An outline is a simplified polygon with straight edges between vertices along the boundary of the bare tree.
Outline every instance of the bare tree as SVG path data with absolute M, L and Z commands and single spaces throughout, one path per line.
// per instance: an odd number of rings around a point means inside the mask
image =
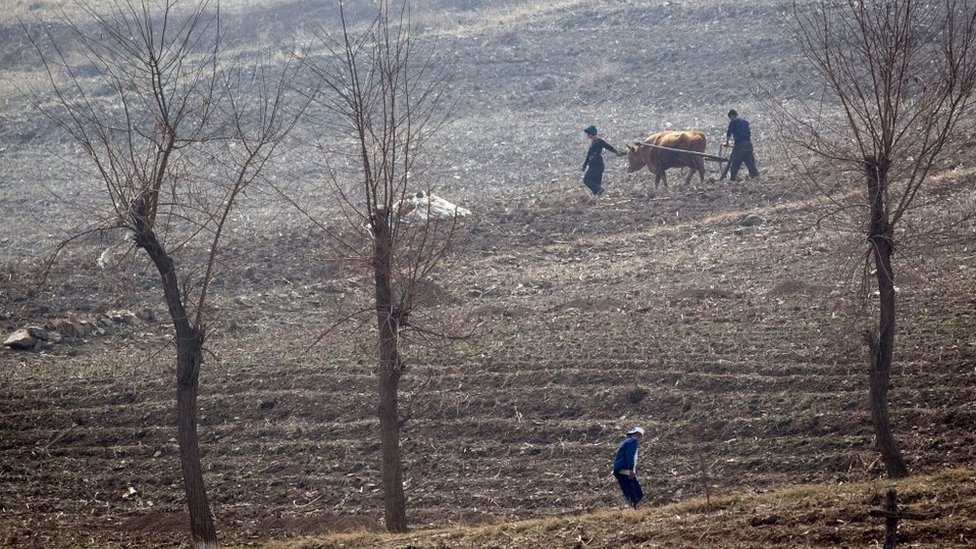
M 842 115 L 835 118 L 812 116 L 811 112 L 793 113 L 787 122 L 801 129 L 803 145 L 824 163 L 834 164 L 860 180 L 864 193 L 860 208 L 868 248 L 863 256 L 874 276 L 877 292 L 877 326 L 864 334 L 870 354 L 870 406 L 877 445 L 890 478 L 906 477 L 910 473 L 894 436 L 889 419 L 888 399 L 896 331 L 896 280 L 893 258 L 900 226 L 922 197 L 934 171 L 959 140 L 961 126 L 971 105 L 976 84 L 976 10 L 969 0 L 943 0 L 935 2 L 915 0 L 820 0 L 811 4 L 794 2 L 793 15 L 802 52 L 825 86 L 828 105 L 836 105 Z
M 108 210 L 103 228 L 126 229 L 157 270 L 175 334 L 178 441 L 192 540 L 197 547 L 217 547 L 217 538 L 203 478 L 197 431 L 197 394 L 207 332 L 208 292 L 216 272 L 220 242 L 232 212 L 246 189 L 258 180 L 299 115 L 286 109 L 289 82 L 295 72 L 291 63 L 275 66 L 267 56 L 254 61 L 231 57 L 223 41 L 218 2 L 199 0 L 188 6 L 178 0 L 113 0 L 105 13 L 78 1 L 84 20 L 61 13 L 68 35 L 31 37 L 48 73 L 54 96 L 37 95 L 39 105 L 85 150 L 101 183 Z
M 343 4 L 339 3 L 341 29 L 331 35 L 322 29 L 316 36 L 326 55 L 305 61 L 322 92 L 316 100 L 335 127 L 321 147 L 324 153 L 341 159 L 328 176 L 354 234 L 366 235 L 366 244 L 321 224 L 350 254 L 368 264 L 372 274 L 372 308 L 375 315 L 378 407 L 382 453 L 382 482 L 387 530 L 405 532 L 407 524 L 400 444 L 401 431 L 406 415 L 399 404 L 399 386 L 408 364 L 402 352 L 410 334 L 423 333 L 423 323 L 416 322 L 415 307 L 419 288 L 445 261 L 453 239 L 456 215 L 443 220 L 429 216 L 429 204 L 423 203 L 407 216 L 405 206 L 416 191 L 424 142 L 444 121 L 448 115 L 442 100 L 448 73 L 434 69 L 431 50 L 420 51 L 411 25 L 407 3 L 392 8 L 386 0 L 378 2 L 376 16 L 357 30 Z M 429 198 L 429 184 L 419 188 Z

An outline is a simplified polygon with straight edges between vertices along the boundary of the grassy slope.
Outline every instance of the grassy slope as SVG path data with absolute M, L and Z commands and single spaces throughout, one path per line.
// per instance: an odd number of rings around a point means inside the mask
M 607 511 L 583 516 L 563 517 L 470 528 L 421 531 L 405 535 L 349 534 L 262 545 L 263 549 L 349 549 L 414 547 L 421 548 L 546 549 L 554 547 L 604 549 L 627 547 L 659 547 L 673 549 L 695 549 L 705 546 L 727 548 L 826 548 L 875 546 L 884 536 L 884 520 L 869 516 L 869 510 L 881 508 L 887 485 L 883 482 L 831 485 L 800 485 L 767 493 L 722 495 L 708 499 L 693 498 L 677 504 L 638 510 Z M 899 547 L 942 549 L 972 547 L 976 540 L 976 475 L 972 469 L 953 469 L 936 475 L 917 477 L 896 484 L 901 510 L 939 513 L 936 519 L 924 521 L 901 521 L 898 539 Z

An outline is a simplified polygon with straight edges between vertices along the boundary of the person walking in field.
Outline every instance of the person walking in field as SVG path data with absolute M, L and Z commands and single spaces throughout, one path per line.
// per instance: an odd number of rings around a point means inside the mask
M 732 109 L 728 111 L 729 121 L 724 146 L 729 146 L 731 138 L 733 144 L 728 167 L 731 182 L 738 181 L 738 172 L 742 163 L 745 163 L 751 180 L 759 177 L 759 172 L 756 167 L 751 138 L 750 123 L 745 119 L 739 117 L 736 109 Z M 725 179 L 725 171 L 720 178 Z
M 605 168 L 602 153 L 604 149 L 608 150 L 618 156 L 622 156 L 626 154 L 618 151 L 598 136 L 598 132 L 596 127 L 591 125 L 584 129 L 584 132 L 591 142 L 590 146 L 587 152 L 582 168 L 584 172 L 583 182 L 590 189 L 594 196 L 598 196 L 603 193 L 602 180 L 604 169 Z
M 635 509 L 643 498 L 644 494 L 636 473 L 636 469 L 639 445 L 645 433 L 644 429 L 640 427 L 635 427 L 626 433 L 626 437 L 617 448 L 613 463 L 613 475 L 617 480 L 625 498 L 630 506 Z

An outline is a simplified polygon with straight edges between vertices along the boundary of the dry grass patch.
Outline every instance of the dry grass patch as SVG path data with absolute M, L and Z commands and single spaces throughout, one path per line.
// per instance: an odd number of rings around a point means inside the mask
M 883 521 L 870 517 L 867 511 L 879 507 L 888 483 L 882 480 L 867 483 L 832 485 L 804 485 L 762 494 L 734 494 L 715 497 L 708 502 L 698 497 L 671 505 L 637 510 L 611 510 L 580 516 L 552 518 L 473 528 L 420 531 L 405 535 L 351 534 L 268 543 L 264 549 L 362 549 L 375 547 L 458 548 L 516 548 L 525 549 L 559 547 L 613 548 L 631 546 L 698 549 L 704 543 L 727 548 L 763 547 L 768 548 L 867 546 L 883 537 Z M 976 543 L 976 470 L 964 468 L 948 470 L 936 475 L 911 478 L 897 482 L 900 504 L 914 511 L 937 511 L 941 516 L 929 522 L 903 522 L 899 530 L 901 540 L 919 548 L 964 548 Z

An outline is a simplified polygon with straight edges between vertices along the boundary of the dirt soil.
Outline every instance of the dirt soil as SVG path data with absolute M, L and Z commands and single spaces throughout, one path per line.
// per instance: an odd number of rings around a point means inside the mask
M 683 505 L 636 513 L 610 542 L 590 537 L 586 521 L 482 545 L 476 531 L 417 542 L 416 547 L 543 547 L 551 535 L 564 547 L 691 547 L 689 540 L 742 548 L 758 530 L 782 547 L 864 546 L 877 538 L 877 521 L 863 517 L 882 483 L 843 488 L 883 477 L 868 416 L 863 331 L 873 326 L 870 283 L 862 289 L 862 229 L 824 215 L 826 205 L 859 195 L 828 167 L 812 175 L 836 190 L 829 201 L 811 195 L 809 181 L 783 155 L 765 96 L 798 100 L 816 92 L 790 38 L 788 9 L 764 1 L 428 2 L 414 4 L 423 33 L 437 47 L 439 63 L 458 67 L 450 91 L 457 103 L 451 120 L 430 144 L 437 192 L 474 212 L 463 220 L 455 262 L 430 283 L 419 312 L 424 322 L 473 335 L 456 343 L 410 338 L 402 404 L 410 414 L 403 442 L 409 522 L 415 528 L 451 528 L 596 513 L 618 521 L 621 503 L 608 464 L 623 431 L 637 424 L 648 430 L 639 461 L 650 506 Z M 128 254 L 123 235 L 97 232 L 66 247 L 41 285 L 39 274 L 57 244 L 106 208 L 97 185 L 77 163 L 85 157 L 30 105 L 13 83 L 41 85 L 38 65 L 18 23 L 0 14 L 3 121 L 0 144 L 0 326 L 3 334 L 68 318 L 92 322 L 95 332 L 30 351 L 0 350 L 0 545 L 14 547 L 189 547 L 176 442 L 172 334 L 154 273 L 141 257 Z M 322 232 L 272 195 L 259 193 L 244 203 L 222 256 L 200 392 L 200 433 L 206 481 L 222 543 L 242 545 L 335 532 L 382 530 L 369 317 L 328 329 L 363 302 L 369 278 L 366 265 L 346 263 Z M 913 472 L 925 475 L 976 465 L 976 352 L 972 241 L 921 241 L 908 234 L 897 258 L 900 318 L 890 403 L 894 430 Z M 752 122 L 762 179 L 735 184 L 709 179 L 654 189 L 650 174 L 625 175 L 623 160 L 607 158 L 606 195 L 593 200 L 580 182 L 585 126 L 595 124 L 616 146 L 666 127 L 702 129 L 716 150 L 731 106 Z M 299 37 L 312 24 L 333 25 L 331 2 L 230 3 L 229 29 L 260 31 L 250 47 L 273 42 L 289 30 Z M 973 544 L 973 474 L 960 469 L 930 494 L 917 484 L 918 500 L 960 509 L 961 520 L 911 528 L 915 547 L 964 547 Z M 972 158 L 957 158 L 933 183 L 911 222 L 920 228 L 943 219 L 973 204 Z M 308 205 L 322 201 L 323 177 L 307 149 L 295 149 L 279 177 L 307 187 Z M 815 482 L 848 494 L 831 508 L 799 487 L 782 507 L 747 495 Z M 705 485 L 730 524 L 715 532 L 697 527 Z M 48 22 L 53 1 L 17 2 L 12 14 Z M 363 540 L 345 547 L 413 547 L 412 539 Z M 304 127 L 298 136 L 312 140 L 321 130 Z

